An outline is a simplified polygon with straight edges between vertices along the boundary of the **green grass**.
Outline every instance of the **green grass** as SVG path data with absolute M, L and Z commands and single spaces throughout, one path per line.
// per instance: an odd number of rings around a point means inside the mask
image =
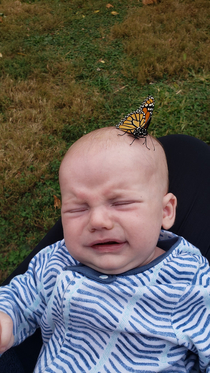
M 210 44 L 210 20 L 208 16 L 209 0 L 162 0 L 158 5 L 144 6 L 137 0 L 115 0 L 110 3 L 113 7 L 107 7 L 108 2 L 84 0 L 42 0 L 26 1 L 0 0 L 0 25 L 1 31 L 0 54 L 0 124 L 1 130 L 0 149 L 0 207 L 1 211 L 0 226 L 1 237 L 0 252 L 0 282 L 4 279 L 23 259 L 53 225 L 60 215 L 60 210 L 54 207 L 54 196 L 60 199 L 58 172 L 60 161 L 70 145 L 85 133 L 97 128 L 115 125 L 128 113 L 138 108 L 141 103 L 148 94 L 154 95 L 156 103 L 149 131 L 156 137 L 174 133 L 182 133 L 197 137 L 208 143 L 210 139 L 208 118 L 210 114 L 209 92 L 210 78 L 209 52 Z

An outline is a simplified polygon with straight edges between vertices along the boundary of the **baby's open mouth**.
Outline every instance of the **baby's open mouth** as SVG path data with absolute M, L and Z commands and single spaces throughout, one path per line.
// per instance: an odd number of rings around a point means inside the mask
M 117 249 L 121 248 L 124 243 L 125 242 L 119 241 L 112 240 L 108 241 L 102 241 L 97 242 L 97 241 L 91 244 L 91 247 L 96 250 L 102 251 L 106 250 L 111 251 L 117 250 Z
M 119 242 L 113 241 L 106 241 L 108 242 L 97 243 L 92 246 L 96 246 L 101 245 L 99 246 L 104 245 L 112 245 L 117 244 L 115 245 L 119 244 Z

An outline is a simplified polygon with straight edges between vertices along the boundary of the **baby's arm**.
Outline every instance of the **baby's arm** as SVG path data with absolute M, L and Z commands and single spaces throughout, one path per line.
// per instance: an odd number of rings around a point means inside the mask
M 200 371 L 210 373 L 210 333 L 209 329 L 210 315 L 210 293 L 209 289 L 210 269 L 209 265 L 206 259 L 201 257 L 199 263 L 197 259 L 192 257 L 191 262 L 192 273 L 194 277 L 191 284 L 187 285 L 181 297 L 177 303 L 177 305 L 173 310 L 172 321 L 175 332 L 180 345 L 184 346 L 198 356 L 199 358 Z
M 13 278 L 9 285 L 0 287 L 0 349 L 2 349 L 2 343 L 6 347 L 6 345 L 11 346 L 11 341 L 13 340 L 12 333 L 14 333 L 14 345 L 19 344 L 29 336 L 35 332 L 36 328 L 41 325 L 41 321 L 47 305 L 50 299 L 57 277 L 63 269 L 65 267 L 76 263 L 70 256 L 64 244 L 64 241 L 59 241 L 56 243 L 47 247 L 38 253 L 32 260 L 26 273 Z M 8 323 L 14 327 L 10 331 L 10 337 L 6 337 L 7 341 L 5 343 L 5 334 L 9 333 L 9 332 L 5 332 L 5 328 L 2 329 L 3 335 L 3 342 L 1 342 L 1 332 L 2 324 L 1 317 L 2 313 L 6 314 L 10 316 Z
M 0 311 L 0 354 L 1 354 L 7 350 L 12 346 L 14 342 L 13 327 L 13 322 L 10 316 L 5 313 Z

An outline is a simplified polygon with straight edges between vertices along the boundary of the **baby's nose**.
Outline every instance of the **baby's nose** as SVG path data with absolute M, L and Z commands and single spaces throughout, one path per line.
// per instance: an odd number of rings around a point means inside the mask
M 92 231 L 105 229 L 109 230 L 112 229 L 114 224 L 109 212 L 108 212 L 106 208 L 100 207 L 99 208 L 95 208 L 95 209 L 91 211 L 90 216 L 89 222 L 90 230 Z

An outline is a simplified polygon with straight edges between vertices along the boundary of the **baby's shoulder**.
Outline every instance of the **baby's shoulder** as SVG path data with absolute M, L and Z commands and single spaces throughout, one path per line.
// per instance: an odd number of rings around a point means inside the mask
M 162 270 L 168 272 L 173 279 L 176 279 L 178 283 L 183 281 L 189 284 L 196 285 L 197 284 L 204 286 L 209 285 L 210 273 L 210 269 L 208 260 L 202 255 L 198 248 L 197 248 L 182 237 L 180 237 L 175 247 L 168 256 L 165 261 L 164 266 L 162 266 Z
M 46 247 L 37 254 L 32 260 L 29 265 L 29 271 L 35 271 L 37 277 L 41 278 L 45 278 L 46 281 L 48 276 L 51 278 L 58 275 L 65 267 L 71 265 L 75 265 L 78 263 L 69 253 L 66 247 L 64 239 L 59 241 L 58 241 L 53 244 Z

